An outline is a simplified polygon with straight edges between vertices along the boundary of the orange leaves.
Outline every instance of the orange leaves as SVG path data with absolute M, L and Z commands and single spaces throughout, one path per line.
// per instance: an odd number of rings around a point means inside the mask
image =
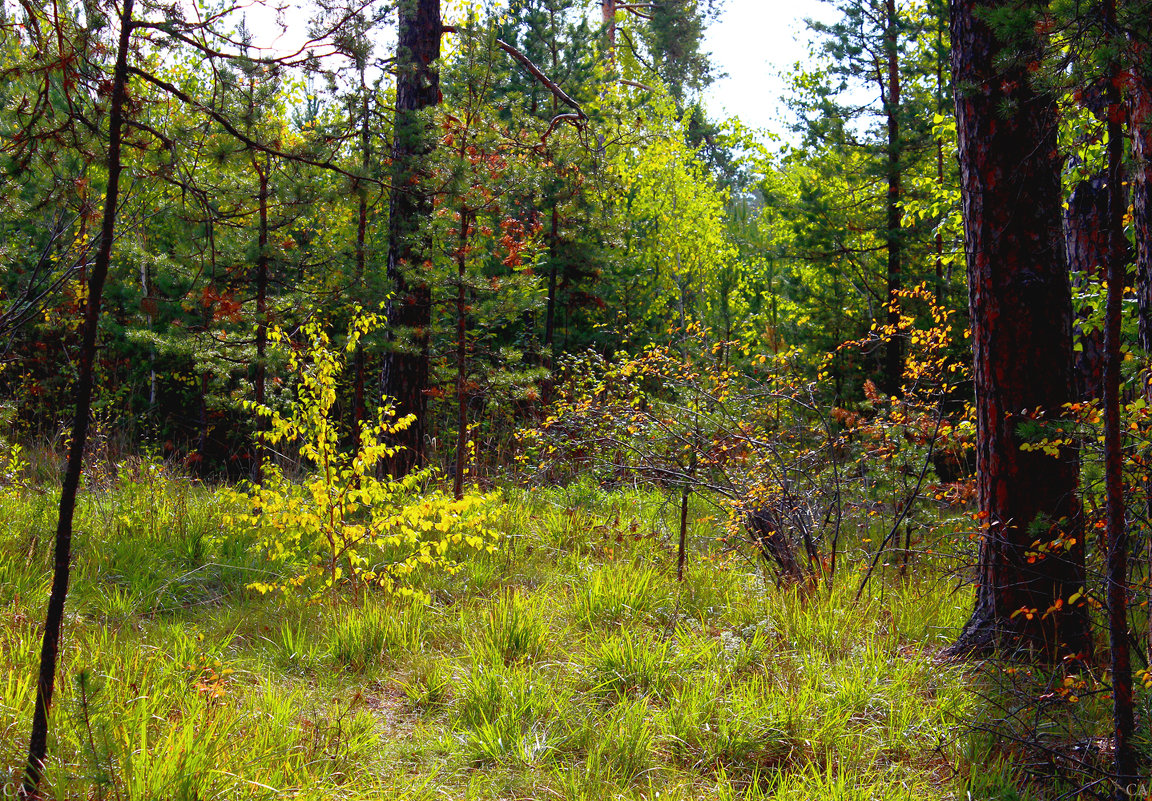
M 233 322 L 239 322 L 241 318 L 242 304 L 233 293 L 226 291 L 220 292 L 212 285 L 207 285 L 201 293 L 201 305 L 211 311 L 213 322 L 223 319 Z

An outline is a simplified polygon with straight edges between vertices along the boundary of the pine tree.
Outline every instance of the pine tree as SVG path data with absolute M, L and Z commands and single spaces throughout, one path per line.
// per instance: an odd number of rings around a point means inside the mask
M 1031 648 L 1048 657 L 1088 651 L 1090 634 L 1084 605 L 1074 603 L 1085 589 L 1084 549 L 1076 454 L 1063 448 L 1054 456 L 1025 447 L 1034 412 L 1053 418 L 1070 399 L 1071 302 L 1060 222 L 1062 201 L 1054 103 L 1036 82 L 1036 67 L 1043 53 L 1037 30 L 1043 3 L 994 0 L 957 0 L 951 8 L 952 54 L 970 293 L 977 422 L 977 490 L 982 531 L 975 610 L 950 652 L 959 655 L 999 648 Z
M 428 113 L 440 102 L 439 71 L 440 43 L 442 32 L 439 0 L 400 0 L 397 7 L 399 35 L 396 54 L 396 111 L 392 147 L 392 184 L 389 211 L 389 242 L 386 272 L 394 288 L 387 315 L 394 337 L 392 349 L 385 358 L 381 384 L 385 397 L 395 399 L 399 416 L 414 415 L 414 422 L 400 435 L 402 448 L 389 464 L 390 473 L 399 477 L 422 462 L 429 380 L 429 329 L 431 324 L 432 294 L 422 274 L 433 253 L 429 230 L 433 199 L 429 178 L 429 158 L 436 146 L 437 133 Z

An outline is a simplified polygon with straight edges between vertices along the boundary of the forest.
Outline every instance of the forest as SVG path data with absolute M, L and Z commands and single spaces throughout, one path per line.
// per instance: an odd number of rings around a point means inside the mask
M 41 799 L 617 799 L 1042 800 L 1152 797 L 1152 0 L 823 0 L 828 14 L 806 24 L 810 55 L 786 72 L 784 137 L 716 112 L 705 98 L 724 72 L 704 37 L 734 0 L 322 0 L 294 5 L 227 0 L 0 0 L 0 798 Z

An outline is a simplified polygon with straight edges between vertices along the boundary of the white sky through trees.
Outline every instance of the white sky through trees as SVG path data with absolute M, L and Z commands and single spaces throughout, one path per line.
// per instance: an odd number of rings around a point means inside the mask
M 717 81 L 706 93 L 706 104 L 713 119 L 737 115 L 750 127 L 769 131 L 787 140 L 787 111 L 784 104 L 785 80 L 783 76 L 798 61 L 807 61 L 811 37 L 804 21 L 808 17 L 830 22 L 837 14 L 830 4 L 821 0 L 725 0 L 719 19 L 712 23 L 706 33 L 705 48 L 710 51 L 717 71 L 728 76 Z M 303 0 L 284 0 L 270 4 L 249 0 L 242 7 L 256 44 L 280 53 L 299 47 L 304 37 L 311 4 Z M 448 0 L 445 4 L 445 18 L 453 17 L 457 3 Z M 287 31 L 274 23 L 277 16 Z M 279 16 L 269 6 L 280 6 Z
M 720 18 L 708 28 L 706 43 L 718 72 L 727 73 L 729 77 L 718 80 L 705 95 L 712 117 L 738 116 L 750 127 L 768 130 L 787 139 L 787 111 L 784 104 L 785 81 L 783 75 L 798 61 L 806 61 L 811 37 L 804 20 L 808 18 L 830 21 L 836 18 L 835 10 L 827 3 L 820 0 L 726 0 Z

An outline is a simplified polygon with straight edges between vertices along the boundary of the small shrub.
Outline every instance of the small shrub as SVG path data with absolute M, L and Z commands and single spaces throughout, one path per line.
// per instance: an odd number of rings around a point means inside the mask
M 313 472 L 300 482 L 290 481 L 278 464 L 266 464 L 263 481 L 238 496 L 252 510 L 230 520 L 256 531 L 267 557 L 282 570 L 283 579 L 251 583 L 260 592 L 301 588 L 334 590 L 340 584 L 372 585 L 409 594 L 416 591 L 397 583 L 421 566 L 454 570 L 453 549 L 493 549 L 496 535 L 486 527 L 483 512 L 489 498 L 469 495 L 459 501 L 436 491 L 419 497 L 419 489 L 432 478 L 432 470 L 414 471 L 400 480 L 376 476 L 377 464 L 397 451 L 385 441 L 410 425 L 414 417 L 396 418 L 390 404 L 382 407 L 375 421 L 361 426 L 356 453 L 341 453 L 339 428 L 332 414 L 341 360 L 320 323 L 313 320 L 302 328 L 306 346 L 288 351 L 288 362 L 297 379 L 297 394 L 286 415 L 255 403 L 248 408 L 269 421 L 262 438 L 266 445 L 294 445 Z M 353 351 L 364 333 L 380 323 L 376 315 L 358 315 L 349 333 L 347 351 Z M 287 337 L 281 330 L 273 328 L 270 339 L 280 344 Z

